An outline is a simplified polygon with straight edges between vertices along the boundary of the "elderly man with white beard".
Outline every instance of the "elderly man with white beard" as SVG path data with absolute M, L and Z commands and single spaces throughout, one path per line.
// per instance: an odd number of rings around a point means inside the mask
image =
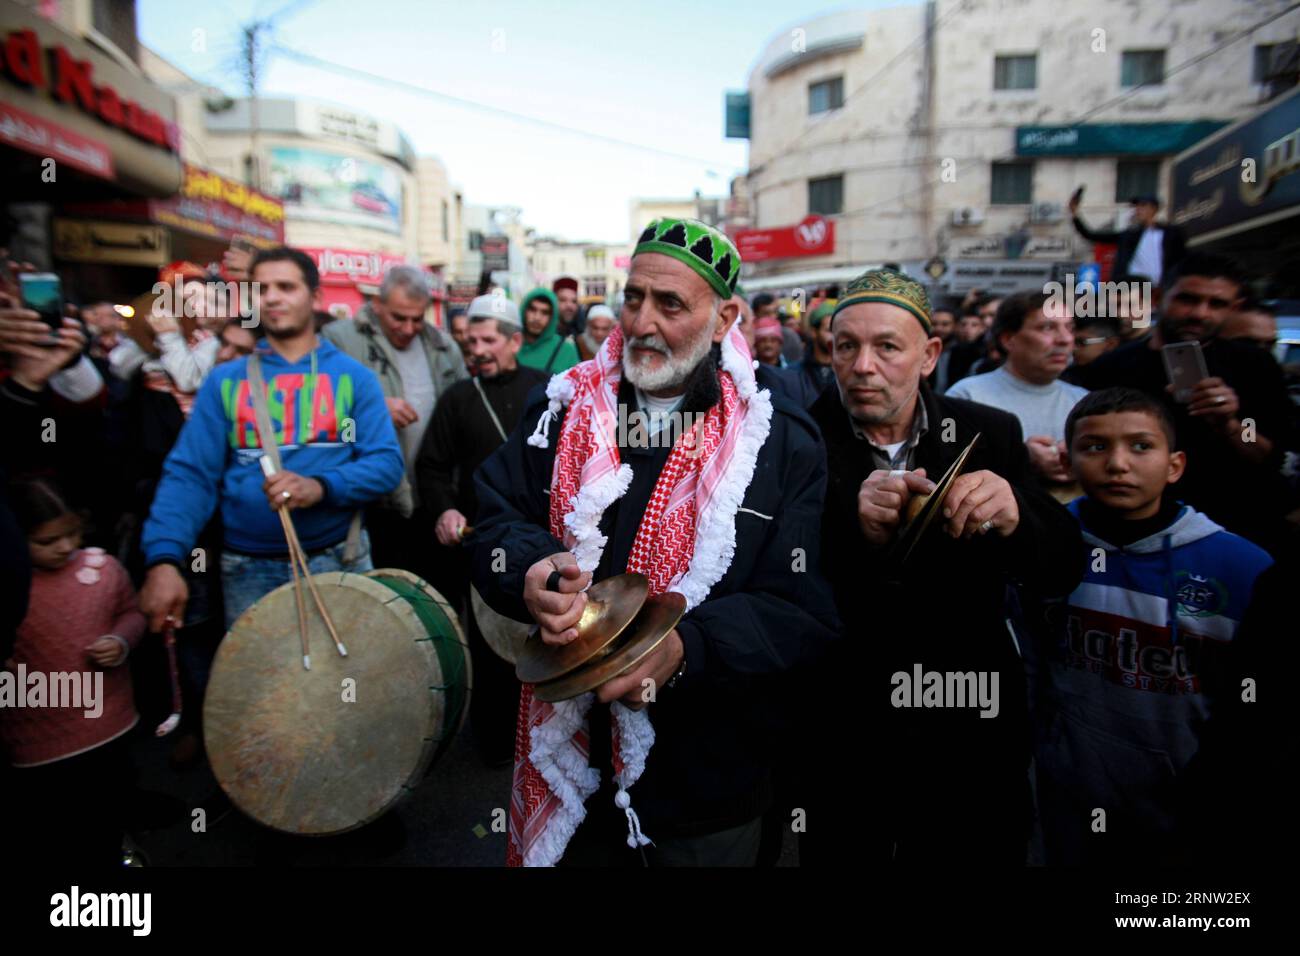
M 734 291 L 740 258 L 726 235 L 698 221 L 666 218 L 652 221 L 636 243 L 619 323 L 595 358 L 556 376 L 525 412 L 521 428 L 477 472 L 479 508 L 473 540 L 473 577 L 483 598 L 502 614 L 539 624 L 541 641 L 557 646 L 575 639 L 589 584 L 628 571 L 646 575 L 651 595 L 677 590 L 688 610 L 666 639 L 636 666 L 581 697 L 552 705 L 537 701 L 528 683 L 520 694 L 508 865 L 755 865 L 762 815 L 772 805 L 772 770 L 789 718 L 791 672 L 816 658 L 838 633 L 831 597 L 817 565 L 826 456 L 817 430 L 801 408 L 755 384 L 751 355 L 736 322 Z M 625 440 L 645 432 L 617 428 L 617 418 L 636 412 L 686 416 L 703 424 L 670 442 Z

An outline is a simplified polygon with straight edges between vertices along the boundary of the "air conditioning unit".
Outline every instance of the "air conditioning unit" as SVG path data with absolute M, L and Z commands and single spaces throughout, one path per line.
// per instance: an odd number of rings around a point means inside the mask
M 982 209 L 974 207 L 961 207 L 953 210 L 951 216 L 952 225 L 957 226 L 970 226 L 982 224 L 984 220 L 984 213 Z
M 1057 223 L 1063 220 L 1063 208 L 1060 203 L 1046 202 L 1033 203 L 1031 210 L 1030 221 L 1034 223 Z

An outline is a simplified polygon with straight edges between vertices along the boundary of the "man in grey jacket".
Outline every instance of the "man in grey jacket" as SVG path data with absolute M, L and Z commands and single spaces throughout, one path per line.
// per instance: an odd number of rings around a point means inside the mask
M 375 299 L 360 309 L 354 319 L 329 322 L 320 333 L 340 349 L 372 370 L 378 376 L 401 446 L 407 470 L 401 484 L 388 498 L 368 511 L 367 522 L 376 566 L 395 566 L 422 573 L 428 570 L 419 566 L 423 542 L 432 541 L 434 520 L 420 505 L 413 478 L 414 463 L 436 403 L 452 384 L 468 376 L 459 348 L 445 331 L 424 322 L 431 296 L 426 273 L 414 266 L 400 265 L 389 270 Z

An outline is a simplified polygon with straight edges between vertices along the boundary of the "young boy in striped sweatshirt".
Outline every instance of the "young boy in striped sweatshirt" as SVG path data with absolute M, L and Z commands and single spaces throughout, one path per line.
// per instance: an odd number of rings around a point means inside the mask
M 1070 413 L 1064 430 L 1069 466 L 1086 494 L 1067 506 L 1080 522 L 1090 554 L 1086 575 L 1053 624 L 1054 641 L 1043 670 L 1046 698 L 1036 751 L 1039 809 L 1048 864 L 1138 862 L 1157 863 L 1189 858 L 1174 823 L 1180 776 L 1198 750 L 1201 730 L 1223 695 L 1242 692 L 1226 684 L 1233 638 L 1258 576 L 1273 562 L 1266 552 L 1177 500 L 1173 489 L 1185 468 L 1185 453 L 1175 450 L 1173 425 L 1160 402 L 1134 389 L 1114 388 L 1088 394 Z

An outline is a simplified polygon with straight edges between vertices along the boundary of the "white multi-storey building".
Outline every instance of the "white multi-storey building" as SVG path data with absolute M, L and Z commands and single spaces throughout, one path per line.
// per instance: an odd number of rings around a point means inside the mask
M 793 25 L 769 41 L 751 72 L 748 84 L 750 167 L 743 180 L 753 229 L 787 228 L 816 213 L 835 223 L 835 250 L 827 255 L 767 260 L 745 267 L 747 289 L 840 279 L 870 265 L 893 261 L 918 274 L 931 261 L 941 292 L 1022 287 L 1092 257 L 1092 246 L 1075 233 L 1065 206 L 1076 186 L 1086 186 L 1081 213 L 1090 226 L 1108 228 L 1126 223 L 1129 197 L 1152 192 L 1168 202 L 1168 174 L 1173 156 L 1223 126 L 1251 112 L 1293 78 L 1299 12 L 1284 15 L 1231 43 L 1233 37 L 1286 8 L 1284 0 L 1199 0 L 1138 4 L 1123 0 L 1096 0 L 1072 5 L 1046 0 L 935 0 L 880 10 L 843 12 Z

